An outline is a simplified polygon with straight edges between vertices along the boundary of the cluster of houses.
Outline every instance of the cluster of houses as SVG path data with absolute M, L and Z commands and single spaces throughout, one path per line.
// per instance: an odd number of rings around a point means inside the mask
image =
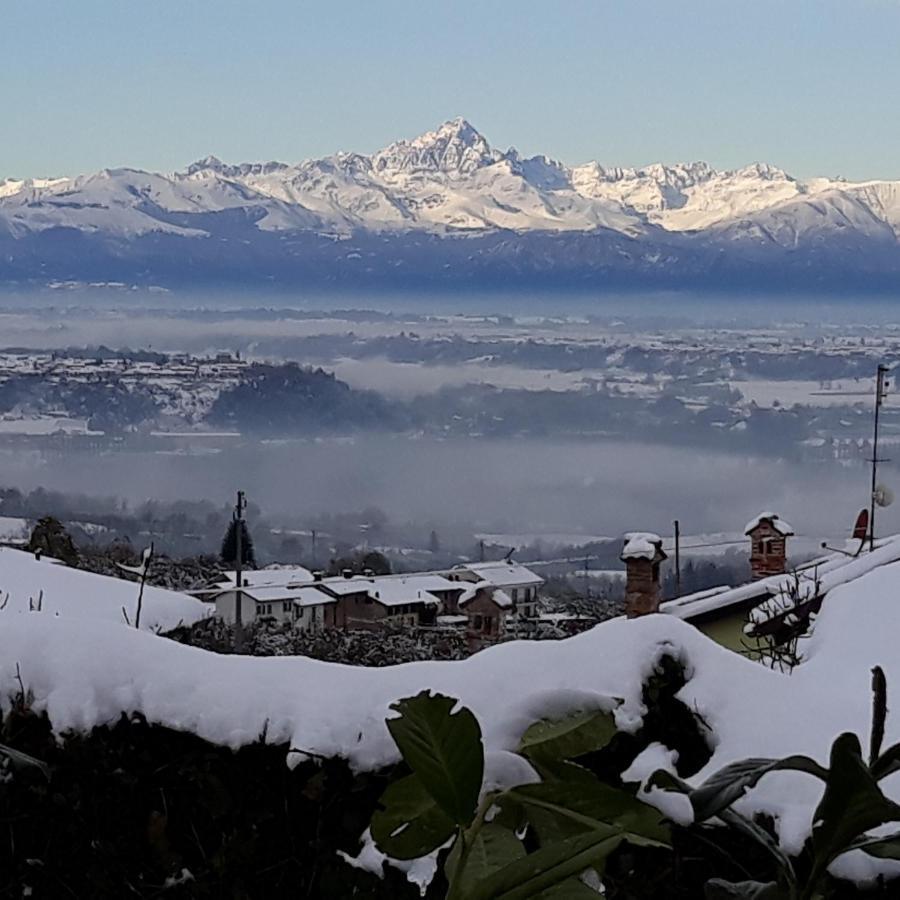
M 393 575 L 355 574 L 348 569 L 338 576 L 327 577 L 304 568 L 271 568 L 243 572 L 238 586 L 236 573 L 225 573 L 225 578 L 196 594 L 214 600 L 217 617 L 230 624 L 239 620 L 245 624 L 265 618 L 281 623 L 290 623 L 299 630 L 312 631 L 323 629 L 374 629 L 386 626 L 448 626 L 463 629 L 475 645 L 493 642 L 536 620 L 539 613 L 539 592 L 544 579 L 523 565 L 505 560 L 462 564 L 450 570 Z

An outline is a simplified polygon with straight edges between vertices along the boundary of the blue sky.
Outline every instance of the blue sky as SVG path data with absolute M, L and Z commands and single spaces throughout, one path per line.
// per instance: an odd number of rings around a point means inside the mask
M 342 149 L 369 152 L 399 137 L 414 135 L 456 115 L 465 115 L 497 147 L 544 153 L 571 163 L 596 159 L 614 166 L 702 159 L 725 168 L 763 159 L 799 175 L 900 178 L 900 0 L 686 0 L 442 0 L 350 0 L 310 3 L 299 0 L 3 0 L 0 4 L 0 177 L 73 173 L 122 164 L 169 171 L 211 152 L 229 161 L 273 159 L 293 161 Z

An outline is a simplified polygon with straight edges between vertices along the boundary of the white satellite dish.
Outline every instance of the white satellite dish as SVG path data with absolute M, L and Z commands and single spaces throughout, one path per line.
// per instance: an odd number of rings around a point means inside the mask
M 876 505 L 880 507 L 888 507 L 894 502 L 894 493 L 890 488 L 882 484 L 878 484 L 875 489 L 873 496 Z

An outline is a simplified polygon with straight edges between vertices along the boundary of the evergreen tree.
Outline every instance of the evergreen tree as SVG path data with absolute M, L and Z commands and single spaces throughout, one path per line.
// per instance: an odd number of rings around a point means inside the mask
M 241 527 L 241 558 L 243 567 L 256 568 L 256 564 L 253 543 L 245 520 L 231 520 L 222 542 L 220 554 L 222 561 L 231 566 L 237 566 L 237 545 L 238 527 Z
M 79 554 L 70 535 L 61 522 L 53 516 L 44 516 L 37 522 L 32 531 L 28 547 L 31 552 L 38 553 L 60 560 L 71 566 L 77 566 L 79 561 Z

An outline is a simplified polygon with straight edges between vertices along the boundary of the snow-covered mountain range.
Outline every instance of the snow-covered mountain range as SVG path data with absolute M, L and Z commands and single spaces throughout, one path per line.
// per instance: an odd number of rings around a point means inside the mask
M 597 162 L 571 167 L 543 156 L 524 158 L 514 149 L 499 151 L 464 119 L 455 119 L 414 139 L 401 140 L 369 156 L 349 152 L 290 165 L 277 162 L 228 165 L 210 156 L 180 172 L 160 174 L 125 168 L 72 177 L 0 181 L 0 280 L 33 282 L 42 278 L 123 277 L 127 280 L 205 280 L 231 277 L 285 280 L 510 279 L 544 275 L 591 283 L 602 280 L 672 283 L 752 275 L 754 280 L 816 283 L 836 277 L 891 286 L 900 270 L 900 181 L 851 182 L 825 178 L 799 180 L 773 166 L 756 164 L 734 171 L 718 171 L 703 163 L 653 165 L 638 169 L 605 168 Z

